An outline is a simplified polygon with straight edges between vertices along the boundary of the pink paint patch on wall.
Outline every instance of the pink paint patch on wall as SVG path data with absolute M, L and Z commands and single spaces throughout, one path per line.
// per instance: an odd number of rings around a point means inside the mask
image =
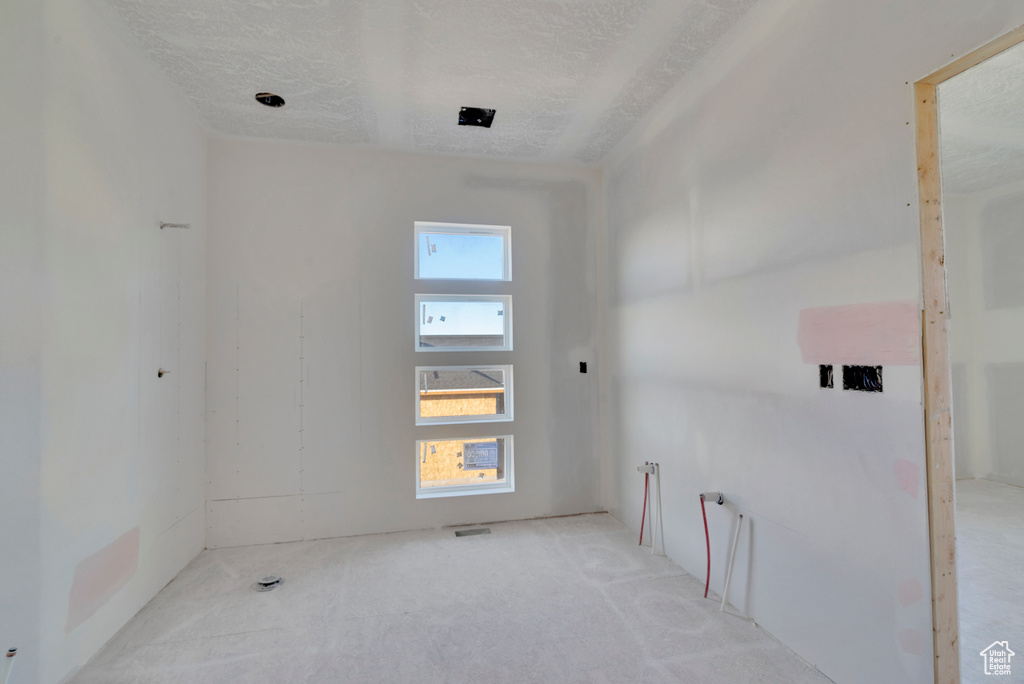
M 913 579 L 902 582 L 899 587 L 898 594 L 898 600 L 903 607 L 908 607 L 923 598 L 924 594 L 923 588 L 919 580 Z
M 898 640 L 901 647 L 904 652 L 914 655 L 924 655 L 926 648 L 925 640 L 923 635 L 920 631 L 913 629 L 905 629 L 898 633 Z
M 812 308 L 802 310 L 799 315 L 798 339 L 803 361 L 810 364 L 886 365 L 920 365 L 921 331 L 918 306 L 916 302 L 882 302 L 878 303 Z
M 899 487 L 913 498 L 917 498 L 918 494 L 920 474 L 920 470 L 917 464 L 903 459 L 897 459 L 894 466 L 896 479 Z
M 138 567 L 140 529 L 136 527 L 110 544 L 82 560 L 76 568 L 70 593 L 67 620 L 65 632 L 70 632 L 88 619 L 126 584 L 136 574 Z

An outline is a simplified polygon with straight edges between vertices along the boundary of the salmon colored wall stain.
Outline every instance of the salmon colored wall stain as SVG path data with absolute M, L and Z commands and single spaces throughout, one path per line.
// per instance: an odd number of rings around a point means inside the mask
M 137 573 L 138 565 L 140 532 L 139 527 L 135 527 L 110 544 L 82 560 L 76 568 L 70 593 L 67 622 L 64 632 L 68 633 L 83 623 L 90 617 L 124 586 Z
M 903 651 L 913 655 L 924 655 L 926 648 L 925 640 L 923 635 L 920 631 L 912 629 L 905 629 L 898 633 L 898 640 Z
M 901 605 L 907 607 L 922 599 L 924 595 L 923 588 L 919 580 L 914 579 L 901 582 L 898 592 L 898 598 Z
M 918 495 L 919 482 L 920 476 L 920 469 L 918 465 L 905 459 L 897 459 L 895 462 L 895 476 L 900 488 L 912 497 L 916 499 Z
M 886 365 L 920 365 L 921 329 L 918 306 L 916 302 L 882 302 L 876 303 L 803 309 L 799 314 L 798 339 L 803 361 L 812 364 Z

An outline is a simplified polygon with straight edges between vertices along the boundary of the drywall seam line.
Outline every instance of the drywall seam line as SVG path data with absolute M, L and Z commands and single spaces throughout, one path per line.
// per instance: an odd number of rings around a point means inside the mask
M 230 498 L 216 499 L 209 500 L 210 503 L 217 502 L 228 502 L 266 499 L 289 498 L 300 497 L 304 495 L 296 493 L 291 494 L 270 495 L 258 496 L 242 496 Z M 329 491 L 327 492 L 316 492 L 311 494 L 311 496 L 316 496 L 342 494 L 342 491 Z
M 357 314 L 358 328 L 358 359 L 364 359 L 363 338 L 364 325 L 363 316 L 363 279 L 364 273 L 363 260 L 357 260 L 358 267 L 357 284 L 358 282 L 357 293 L 358 310 Z M 359 438 L 358 447 L 362 450 L 365 443 L 364 432 L 365 409 L 366 401 L 359 401 Z M 358 368 L 359 395 L 363 397 L 364 383 L 362 371 L 362 363 Z M 362 253 L 362 236 L 360 236 L 360 253 Z M 414 302 L 416 296 L 413 294 Z
M 180 360 L 181 332 L 181 232 L 176 237 L 176 281 L 177 299 L 175 315 L 176 319 L 176 360 L 175 364 L 176 378 L 176 385 L 175 408 L 176 422 L 174 427 L 175 433 L 176 462 L 180 472 L 181 466 L 181 421 L 180 417 L 181 401 L 181 382 L 182 372 Z
M 160 532 L 158 536 L 161 536 L 180 524 L 181 522 L 190 517 L 198 510 L 202 507 L 199 506 L 194 507 L 184 515 L 180 517 Z
M 304 523 L 304 500 L 301 498 L 304 494 L 304 381 L 305 377 L 304 350 L 304 302 L 300 301 L 299 332 L 300 353 L 299 360 L 300 371 L 299 386 L 299 448 L 298 452 L 299 460 L 299 484 L 300 506 L 300 530 Z
M 139 260 L 138 267 L 139 290 L 138 297 L 138 353 L 137 362 L 138 368 L 137 391 L 137 443 L 136 456 L 137 462 L 141 462 L 142 456 L 141 436 L 142 432 L 142 411 L 143 387 L 143 367 L 144 363 L 143 348 L 144 313 L 143 304 L 143 257 L 145 237 L 145 232 L 139 231 L 140 238 L 138 244 L 138 256 Z
M 236 395 L 235 399 L 236 421 L 235 429 L 236 435 L 236 458 L 240 458 L 240 449 L 239 426 L 240 419 L 239 400 L 239 389 L 240 345 L 240 285 L 236 282 L 236 371 L 235 375 Z

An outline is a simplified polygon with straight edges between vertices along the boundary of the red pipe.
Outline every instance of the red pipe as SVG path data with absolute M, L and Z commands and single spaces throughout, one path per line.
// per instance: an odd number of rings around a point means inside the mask
M 710 575 L 710 546 L 704 496 L 701 493 L 700 498 L 706 539 L 707 557 L 707 575 L 704 596 L 706 598 L 708 594 Z
M 641 524 L 639 545 L 642 545 L 644 526 L 645 517 L 646 513 L 648 492 L 649 486 L 648 484 L 649 480 L 649 473 L 645 473 L 645 490 L 643 508 L 642 520 Z

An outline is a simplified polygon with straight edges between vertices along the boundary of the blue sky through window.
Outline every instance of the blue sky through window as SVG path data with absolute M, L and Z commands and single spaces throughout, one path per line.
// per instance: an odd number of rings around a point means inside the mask
M 499 301 L 432 301 L 424 299 L 420 303 L 420 335 L 429 336 L 454 335 L 465 336 L 504 335 L 504 303 Z
M 473 235 L 434 233 L 424 233 L 419 234 L 419 277 L 434 279 L 477 279 L 500 280 L 504 279 L 504 263 L 503 238 L 498 235 Z

